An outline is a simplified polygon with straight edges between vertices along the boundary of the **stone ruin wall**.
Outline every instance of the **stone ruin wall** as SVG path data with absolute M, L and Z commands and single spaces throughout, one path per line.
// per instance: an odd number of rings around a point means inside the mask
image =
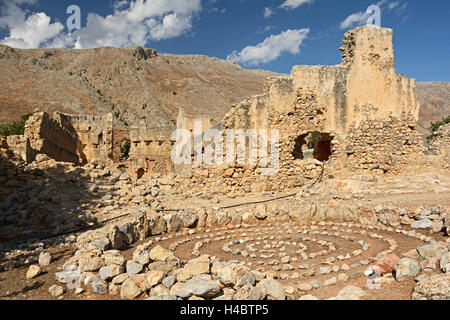
M 55 112 L 54 115 L 61 127 L 62 127 L 69 131 L 74 132 L 77 136 L 77 151 L 80 163 L 85 164 L 93 160 L 109 161 L 112 157 L 113 135 L 113 118 L 112 114 L 102 115 L 71 115 Z
M 429 148 L 432 154 L 439 156 L 442 160 L 444 168 L 450 168 L 450 124 L 445 124 L 440 127 L 431 137 L 429 144 Z
M 4 139 L 6 140 L 3 140 L 7 143 L 2 148 L 11 150 L 13 154 L 17 155 L 19 158 L 26 159 L 31 156 L 30 151 L 29 144 L 27 143 L 27 139 L 22 135 L 12 135 L 14 136 L 9 136 Z
M 37 154 L 45 154 L 57 161 L 79 164 L 79 159 L 77 153 L 77 137 L 76 133 L 63 127 L 54 119 L 48 114 L 44 112 L 37 112 L 30 117 L 26 123 L 24 136 L 29 144 L 26 162 L 33 162 Z
M 329 139 L 331 156 L 326 162 L 325 174 L 334 174 L 341 170 L 352 173 L 363 172 L 373 174 L 395 173 L 402 170 L 407 162 L 424 151 L 420 135 L 414 128 L 418 119 L 419 104 L 414 95 L 415 81 L 395 72 L 391 29 L 364 26 L 347 32 L 340 49 L 343 54 L 342 64 L 335 66 L 295 66 L 289 77 L 270 77 L 266 82 L 264 94 L 250 98 L 233 107 L 223 120 L 222 125 L 223 129 L 278 129 L 280 133 L 280 170 L 275 176 L 262 176 L 259 172 L 265 165 L 260 163 L 256 166 L 248 165 L 234 165 L 217 167 L 199 166 L 193 168 L 188 187 L 194 192 L 209 189 L 216 193 L 263 191 L 274 191 L 307 184 L 316 178 L 321 172 L 322 162 L 315 159 L 295 159 L 293 154 L 295 150 L 296 140 L 312 132 L 320 133 Z
M 38 154 L 44 154 L 57 161 L 70 162 L 83 165 L 93 161 L 100 161 L 113 167 L 117 167 L 125 171 L 133 178 L 140 178 L 144 176 L 150 176 L 157 173 L 162 174 L 174 173 L 177 169 L 172 162 L 171 155 L 175 143 L 172 139 L 172 134 L 175 128 L 151 128 L 143 121 L 127 130 L 113 127 L 113 119 L 112 114 L 102 115 L 71 115 L 55 112 L 52 116 L 44 112 L 36 112 L 27 122 L 24 136 L 13 136 L 6 139 L 8 149 L 27 162 L 33 162 Z M 202 122 L 204 130 L 213 126 L 213 121 L 208 116 L 194 117 L 187 116 L 181 109 L 176 127 L 190 131 L 194 130 L 194 121 L 198 120 Z M 130 148 L 127 160 L 120 159 L 122 142 L 128 139 L 130 140 Z
M 187 190 L 194 192 L 203 192 L 206 188 L 214 193 L 230 194 L 234 192 L 273 191 L 307 185 L 321 173 L 323 159 L 313 159 L 320 144 L 329 145 L 325 173 L 334 175 L 343 170 L 352 173 L 366 172 L 373 174 L 398 173 L 412 157 L 423 151 L 420 135 L 414 129 L 418 116 L 419 105 L 414 96 L 415 81 L 395 72 L 391 29 L 365 26 L 351 30 L 345 34 L 342 47 L 342 63 L 336 66 L 294 66 L 290 76 L 268 78 L 265 84 L 264 94 L 250 98 L 232 107 L 221 123 L 215 126 L 223 130 L 224 138 L 226 129 L 269 129 L 279 129 L 280 167 L 278 174 L 271 176 L 261 175 L 261 170 L 268 166 L 262 160 L 256 165 L 189 166 L 174 166 L 170 156 L 175 142 L 171 140 L 172 130 L 148 127 L 143 121 L 131 128 L 129 132 L 120 132 L 118 138 L 123 139 L 129 137 L 131 143 L 128 161 L 118 164 L 134 178 L 155 174 L 180 173 L 186 178 L 184 184 Z M 27 159 L 32 159 L 38 153 L 45 153 L 56 160 L 84 163 L 94 160 L 116 161 L 119 146 L 112 123 L 112 115 L 102 116 L 77 116 L 55 113 L 56 121 L 41 112 L 30 121 L 26 137 L 30 137 Z M 214 122 L 208 117 L 190 117 L 180 110 L 175 128 L 194 131 L 194 120 L 201 120 L 204 131 L 214 126 Z M 313 149 L 305 150 L 307 135 L 319 132 L 326 140 L 315 144 Z
M 149 128 L 145 122 L 146 121 L 141 121 L 138 126 L 131 127 L 130 132 L 130 138 L 131 144 L 128 162 L 128 173 L 134 177 L 139 177 L 148 176 L 157 173 L 166 174 L 175 171 L 171 159 L 171 154 L 174 143 L 170 138 L 172 133 L 171 130 L 165 130 L 158 128 Z
M 192 116 L 186 115 L 183 109 L 180 109 L 178 115 L 176 123 L 176 128 L 152 128 L 148 127 L 145 121 L 141 121 L 138 125 L 132 126 L 129 132 L 131 145 L 127 167 L 127 171 L 132 177 L 137 178 L 148 176 L 158 173 L 163 175 L 168 173 L 183 172 L 187 168 L 183 165 L 178 166 L 173 163 L 171 157 L 175 142 L 171 137 L 175 129 L 184 129 L 193 132 L 195 121 L 200 121 L 202 125 L 202 130 L 207 130 L 213 127 L 214 122 L 209 116 Z

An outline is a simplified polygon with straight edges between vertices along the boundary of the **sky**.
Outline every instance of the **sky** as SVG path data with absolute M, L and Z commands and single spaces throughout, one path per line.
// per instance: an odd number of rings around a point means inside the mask
M 357 26 L 366 24 L 370 14 L 366 11 L 370 5 L 377 5 L 381 10 L 381 27 L 393 28 L 394 32 L 395 66 L 397 71 L 419 81 L 450 81 L 450 1 L 446 0 L 294 0 L 68 0 L 0 0 L 0 43 L 17 48 L 62 48 L 77 49 L 107 46 L 124 47 L 137 45 L 155 49 L 160 53 L 187 54 L 199 54 L 235 61 L 245 68 L 264 69 L 289 74 L 293 65 L 335 65 L 340 63 L 341 57 L 339 50 L 345 32 Z M 73 5 L 78 6 L 80 14 L 72 9 Z M 80 17 L 78 26 L 76 17 Z

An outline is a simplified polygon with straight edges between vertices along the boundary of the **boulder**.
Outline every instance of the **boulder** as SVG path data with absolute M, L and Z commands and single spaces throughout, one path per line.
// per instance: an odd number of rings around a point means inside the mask
M 149 236 L 159 235 L 164 233 L 167 232 L 167 227 L 166 222 L 163 216 L 158 214 L 151 213 L 151 215 L 146 217 L 148 220 Z M 146 214 L 149 215 L 149 213 Z
M 178 296 L 184 299 L 192 296 L 193 295 L 198 297 L 207 298 L 212 298 L 218 295 L 221 291 L 220 287 L 217 283 L 203 279 L 199 277 L 198 278 L 194 278 L 182 284 L 177 293 L 177 297 Z
M 67 271 L 59 272 L 55 273 L 56 280 L 61 283 L 66 284 L 73 283 L 71 282 L 80 280 L 81 274 L 79 270 L 75 270 L 77 271 Z
M 448 252 L 447 248 L 440 244 L 436 242 L 434 243 L 433 243 L 422 246 L 416 248 L 418 254 L 421 260 L 427 260 L 431 258 L 435 258 L 439 259 L 445 254 Z
M 139 263 L 144 266 L 147 265 L 150 261 L 150 255 L 149 251 L 145 250 L 144 251 L 136 250 L 133 254 L 133 260 L 137 261 Z
M 162 283 L 166 288 L 170 289 L 176 282 L 176 277 L 172 275 L 170 276 L 165 277 L 162 281 Z
M 106 282 L 106 281 L 99 279 L 94 279 L 91 284 L 93 292 L 104 295 L 105 294 L 108 292 L 108 285 Z
M 422 277 L 418 283 L 415 287 L 413 291 L 412 298 L 414 300 L 450 300 L 450 275 L 448 272 L 447 274 L 429 275 Z
M 267 298 L 269 300 L 285 300 L 286 298 L 285 292 L 283 287 L 280 282 L 277 281 L 272 278 L 265 278 L 258 283 L 257 288 L 259 288 L 264 294 Z
M 146 274 L 147 281 L 150 287 L 153 287 L 160 284 L 163 280 L 165 275 L 164 272 L 156 270 L 152 270 L 147 273 Z
M 123 273 L 118 275 L 112 279 L 112 284 L 118 285 L 123 284 L 124 281 L 130 277 L 125 273 Z
M 450 252 L 448 252 L 441 257 L 440 262 L 440 268 L 442 272 L 446 273 L 450 273 Z
M 149 293 L 150 296 L 169 296 L 169 289 L 164 286 L 160 284 L 152 288 Z
M 31 265 L 28 270 L 26 274 L 26 279 L 29 280 L 34 278 L 40 275 L 42 271 L 39 265 Z
M 434 220 L 431 226 L 431 229 L 433 233 L 440 233 L 444 227 L 444 224 L 442 220 L 436 220 L 435 222 Z
M 129 276 L 132 276 L 140 273 L 143 269 L 143 265 L 134 260 L 128 260 L 126 266 L 126 271 Z
M 220 282 L 226 287 L 232 287 L 234 286 L 233 273 L 232 275 L 233 272 L 231 268 L 227 267 L 225 263 L 218 262 L 214 262 L 211 268 L 211 272 L 218 277 Z
M 120 266 L 125 266 L 126 262 L 126 259 L 120 253 L 120 251 L 116 250 L 105 251 L 102 257 L 104 260 L 105 265 L 112 265 L 112 264 Z
M 190 260 L 180 271 L 177 275 L 177 281 L 182 282 L 192 278 L 193 277 L 197 275 L 206 274 L 210 272 L 210 260 L 209 256 L 205 255 L 195 259 Z
M 411 226 L 412 228 L 421 229 L 431 228 L 432 222 L 430 219 L 426 218 L 421 220 L 415 221 L 411 224 Z
M 104 260 L 100 257 L 83 257 L 78 261 L 79 265 L 80 272 L 91 272 L 98 271 L 103 265 L 104 267 Z
M 163 248 L 159 245 L 156 245 L 150 252 L 150 259 L 153 261 L 174 261 L 178 260 L 171 251 L 167 250 Z
M 88 244 L 88 247 L 91 247 L 96 248 L 102 251 L 108 250 L 110 247 L 110 241 L 108 238 L 104 237 L 102 237 Z
M 415 259 L 409 258 L 408 257 L 400 259 L 395 269 L 395 277 L 397 281 L 402 281 L 410 277 L 414 277 L 418 275 L 421 271 L 421 267 L 418 261 Z
M 41 252 L 41 254 L 39 256 L 38 262 L 40 267 L 44 267 L 48 266 L 51 262 L 51 260 L 52 258 L 50 253 L 46 252 Z
M 48 290 L 51 295 L 51 296 L 55 298 L 63 295 L 64 294 L 65 290 L 62 286 L 56 285 L 54 285 L 50 287 L 49 290 Z
M 395 267 L 399 261 L 399 257 L 395 254 L 390 254 L 380 257 L 374 264 L 374 266 L 378 267 L 375 271 L 375 269 L 373 270 L 381 275 L 382 275 L 386 273 L 391 273 L 395 268 Z
M 120 294 L 122 299 L 126 299 L 130 300 L 135 298 L 139 296 L 142 292 L 141 290 L 135 283 L 132 278 L 129 278 L 122 283 Z
M 123 266 L 115 265 L 110 265 L 108 266 L 107 266 L 100 268 L 99 273 L 101 279 L 104 280 L 110 280 L 124 272 L 124 268 Z
M 176 214 L 169 214 L 164 216 L 164 218 L 166 221 L 167 228 L 167 232 L 177 232 L 183 228 L 184 227 L 184 223 L 180 214 L 174 213 Z

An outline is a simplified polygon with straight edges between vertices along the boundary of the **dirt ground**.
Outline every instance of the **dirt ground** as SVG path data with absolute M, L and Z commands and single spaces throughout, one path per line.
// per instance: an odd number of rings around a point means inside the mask
M 53 258 L 52 263 L 43 269 L 43 273 L 35 279 L 29 280 L 25 277 L 28 267 L 23 265 L 13 270 L 0 273 L 0 300 L 48 300 L 53 299 L 48 291 L 49 287 L 58 283 L 55 278 L 55 273 L 58 269 L 75 251 L 71 246 L 61 246 L 49 249 Z M 343 288 L 348 285 L 353 285 L 363 288 L 366 294 L 362 299 L 367 300 L 410 300 L 415 283 L 412 278 L 405 281 L 382 285 L 381 289 L 371 290 L 367 289 L 367 278 L 362 275 L 367 266 L 361 266 L 346 272 L 353 274 L 355 278 L 329 286 L 322 286 L 309 292 L 296 291 L 288 298 L 294 300 L 305 294 L 311 294 L 321 299 L 327 299 L 334 296 Z M 424 243 L 397 233 L 388 233 L 379 231 L 378 233 L 397 240 L 398 246 L 394 253 L 399 255 Z M 93 293 L 88 287 L 82 294 L 76 295 L 73 290 L 68 290 L 59 300 L 118 300 L 121 296 L 101 295 Z M 227 240 L 213 241 L 202 248 L 200 252 L 219 257 L 222 261 L 236 260 L 237 256 L 223 252 L 221 248 Z M 387 249 L 385 241 L 372 239 L 370 248 L 363 256 L 353 258 L 344 262 L 349 265 L 363 258 L 375 255 L 376 253 Z M 324 237 L 324 240 L 332 241 L 338 250 L 332 255 L 336 256 L 342 253 L 358 249 L 358 245 L 341 240 Z M 185 260 L 194 258 L 191 253 L 195 244 L 195 240 L 178 247 L 174 254 L 179 258 Z M 340 273 L 310 277 L 291 280 L 279 280 L 283 285 L 295 287 L 299 282 L 309 282 L 316 279 L 321 280 L 335 276 Z M 172 239 L 158 242 L 163 247 L 168 248 L 174 241 L 193 236 L 186 236 L 176 237 L 174 234 Z M 137 245 L 144 242 L 140 241 L 122 253 L 126 259 L 130 259 Z M 308 252 L 322 249 L 318 245 L 308 244 Z M 255 259 L 239 256 L 239 261 L 255 261 Z M 320 267 L 319 258 L 305 262 L 309 264 L 317 263 Z M 443 236 L 438 235 L 435 240 L 444 240 Z M 286 253 L 295 256 L 288 247 Z M 301 260 L 297 263 L 292 263 L 293 265 L 302 264 Z M 296 236 L 290 237 L 285 238 L 293 240 Z M 147 296 L 142 296 L 138 298 L 143 300 Z M 236 246 L 244 248 L 246 244 Z M 251 268 L 258 269 L 256 265 Z M 197 233 L 196 236 L 204 233 Z M 212 232 L 208 230 L 208 234 Z M 270 269 L 266 266 L 266 270 Z
M 365 201 L 375 204 L 382 203 L 394 203 L 399 206 L 450 206 L 450 177 L 442 176 L 440 182 L 431 182 L 418 176 L 412 178 L 406 183 L 399 178 L 386 180 L 370 185 L 371 190 L 380 191 L 365 195 Z M 35 279 L 27 280 L 25 276 L 28 269 L 23 263 L 13 270 L 0 273 L 0 300 L 42 300 L 53 299 L 48 291 L 49 287 L 56 284 L 55 274 L 67 259 L 71 257 L 75 250 L 73 246 L 59 246 L 47 249 L 53 257 L 51 264 L 43 269 L 43 273 Z M 413 279 L 383 285 L 381 289 L 373 290 L 368 290 L 366 286 L 367 278 L 362 275 L 367 266 L 363 265 L 345 272 L 353 274 L 354 278 L 329 286 L 322 286 L 309 292 L 301 292 L 297 290 L 291 295 L 290 299 L 296 299 L 305 294 L 311 294 L 321 299 L 327 299 L 334 296 L 344 287 L 348 285 L 353 285 L 363 288 L 366 294 L 362 299 L 377 300 L 410 300 L 415 283 Z M 394 253 L 399 255 L 415 248 L 424 242 L 396 233 L 388 233 L 379 231 L 381 235 L 396 239 L 398 246 Z M 82 293 L 76 296 L 73 290 L 69 290 L 59 299 L 66 300 L 117 300 L 119 296 L 93 294 L 89 287 Z M 236 255 L 224 253 L 221 249 L 226 240 L 206 243 L 200 251 L 207 254 L 218 257 L 224 261 L 237 259 Z M 345 261 L 349 266 L 363 258 L 372 256 L 381 251 L 388 249 L 386 242 L 366 238 L 372 247 L 363 256 Z M 218 206 L 234 205 L 240 203 L 261 200 L 266 200 L 283 194 L 255 196 L 231 199 L 222 198 Z M 212 205 L 210 200 L 198 199 L 180 199 L 169 204 L 171 208 Z M 338 249 L 334 256 L 354 250 L 359 249 L 356 244 L 324 236 L 324 240 L 332 241 Z M 340 272 L 323 276 L 303 277 L 296 279 L 280 280 L 283 285 L 295 287 L 298 283 L 311 281 L 315 279 L 323 280 L 338 275 Z M 178 247 L 174 254 L 181 259 L 187 260 L 193 258 L 191 252 L 196 241 L 191 241 Z M 158 243 L 167 249 L 174 241 L 184 238 L 173 235 L 172 239 Z M 239 256 L 239 261 L 253 262 L 252 269 L 257 269 L 261 267 L 256 264 L 256 260 L 251 258 Z M 141 241 L 122 253 L 129 260 L 135 248 Z M 448 239 L 442 233 L 434 236 L 437 241 Z M 321 265 L 319 260 L 309 260 L 305 263 Z M 312 244 L 308 244 L 308 250 L 321 249 Z M 287 254 L 294 257 L 296 254 L 287 248 Z M 421 233 L 429 235 L 427 231 L 421 230 Z M 411 230 L 407 226 L 402 229 Z M 245 249 L 245 244 L 239 248 Z M 142 295 L 139 299 L 147 298 Z M 270 266 L 265 266 L 267 271 Z M 0 262 L 4 258 L 0 256 Z

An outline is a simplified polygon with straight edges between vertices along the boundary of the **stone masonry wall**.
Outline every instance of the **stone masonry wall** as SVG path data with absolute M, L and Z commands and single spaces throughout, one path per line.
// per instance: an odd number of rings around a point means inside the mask
M 442 126 L 433 134 L 429 143 L 429 149 L 435 154 L 442 157 L 444 161 L 446 169 L 450 167 L 450 123 Z
M 77 153 L 77 137 L 76 133 L 65 128 L 61 127 L 59 123 L 44 112 L 36 112 L 26 123 L 24 136 L 28 141 L 30 149 L 28 153 L 30 156 L 27 160 L 28 162 L 32 162 L 37 154 L 45 154 L 56 161 L 79 163 L 79 159 Z
M 347 31 L 341 49 L 344 58 L 339 66 L 294 66 L 290 77 L 273 77 L 266 79 L 265 94 L 250 98 L 233 107 L 222 122 L 222 128 L 227 129 L 278 129 L 280 133 L 279 147 L 280 153 L 279 171 L 273 176 L 264 176 L 259 173 L 266 165 L 265 161 L 259 161 L 257 165 L 193 166 L 189 187 L 193 192 L 208 188 L 214 193 L 220 193 L 282 190 L 295 186 L 302 186 L 317 177 L 321 171 L 322 161 L 326 161 L 326 173 L 335 173 L 340 170 L 368 171 L 372 174 L 381 174 L 401 171 L 408 161 L 414 161 L 417 155 L 424 151 L 419 134 L 415 129 L 419 107 L 414 95 L 415 80 L 396 73 L 393 60 L 392 30 L 367 26 Z M 297 155 L 307 150 L 297 151 L 298 144 L 305 144 L 312 135 L 320 135 L 320 141 L 315 143 L 313 153 L 315 159 Z M 328 146 L 327 157 L 316 155 L 323 146 Z
M 87 163 L 93 160 L 101 160 L 106 161 L 112 158 L 113 148 L 113 118 L 112 114 L 102 115 L 71 115 L 55 112 L 54 116 L 62 127 L 70 131 L 75 131 L 78 138 L 77 145 L 77 152 L 81 163 Z
M 175 171 L 171 159 L 171 154 L 174 143 L 171 140 L 171 131 L 152 128 L 148 127 L 145 121 L 141 121 L 138 126 L 133 126 L 130 130 L 130 138 L 131 144 L 128 163 L 129 170 L 127 171 L 134 177 L 141 177 L 145 175 L 150 175 L 158 172 L 163 174 Z

